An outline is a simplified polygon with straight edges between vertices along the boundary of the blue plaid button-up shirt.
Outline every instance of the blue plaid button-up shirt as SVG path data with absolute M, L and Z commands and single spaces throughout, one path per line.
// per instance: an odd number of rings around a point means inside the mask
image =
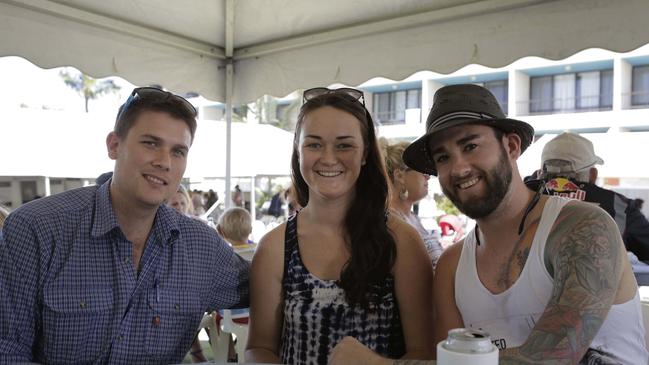
M 108 182 L 100 187 L 94 186 L 73 190 L 26 204 L 12 213 L 5 223 L 0 244 L 0 363 L 32 361 L 56 364 L 147 364 L 180 363 L 189 348 L 205 310 L 248 306 L 248 263 L 235 254 L 213 229 L 201 222 L 181 215 L 165 206 L 159 207 L 142 256 L 139 274 L 132 264 L 132 246 L 120 229 L 112 208 Z

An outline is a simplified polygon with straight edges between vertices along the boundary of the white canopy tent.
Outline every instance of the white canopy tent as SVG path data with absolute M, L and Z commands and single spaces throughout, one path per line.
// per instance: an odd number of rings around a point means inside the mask
M 580 133 L 580 135 L 588 139 L 593 143 L 596 154 L 604 160 L 604 164 L 596 166 L 598 170 L 598 176 L 604 178 L 619 178 L 628 179 L 643 178 L 649 175 L 649 164 L 640 162 L 645 156 L 649 156 L 649 132 L 610 132 L 608 133 Z M 543 149 L 548 142 L 558 135 L 554 134 L 545 134 L 532 144 L 521 156 L 518 161 L 519 171 L 522 177 L 528 176 L 541 167 L 542 160 L 541 156 Z
M 118 75 L 137 85 L 159 84 L 175 92 L 196 92 L 211 100 L 226 101 L 226 64 L 231 63 L 234 67 L 232 98 L 234 104 L 251 101 L 264 94 L 283 96 L 297 89 L 338 82 L 354 86 L 376 76 L 398 80 L 423 70 L 447 73 L 473 63 L 488 66 L 504 66 L 523 56 L 538 56 L 551 59 L 561 59 L 587 48 L 598 47 L 616 51 L 627 51 L 649 42 L 649 29 L 646 25 L 649 3 L 645 0 L 398 0 L 196 0 L 174 1 L 152 0 L 116 0 L 106 1 L 84 0 L 0 0 L 0 55 L 19 55 L 44 68 L 72 65 L 95 77 Z
M 0 164 L 0 176 L 43 176 L 53 178 L 95 178 L 101 174 L 113 170 L 113 163 L 108 157 L 104 145 L 107 134 L 113 129 L 113 116 L 55 111 L 23 109 L 5 111 L 2 122 L 2 143 L 0 143 L 0 156 L 5 156 Z M 292 151 L 293 134 L 270 125 L 232 123 L 233 154 L 238 162 L 232 169 L 232 176 L 239 177 L 272 176 L 285 176 L 290 174 L 290 158 Z M 198 120 L 198 131 L 191 149 L 185 176 L 191 179 L 214 178 L 223 178 L 225 169 L 222 148 L 225 142 L 225 121 Z
M 338 83 L 355 85 L 377 76 L 400 79 L 422 70 L 447 73 L 469 64 L 501 67 L 523 56 L 537 56 L 559 60 L 586 48 L 597 47 L 618 51 L 627 51 L 649 42 L 649 27 L 645 26 L 649 3 L 645 0 L 370 0 L 209 0 L 164 1 L 160 0 L 119 0 L 105 1 L 83 0 L 0 0 L 0 56 L 15 55 L 24 57 L 44 68 L 72 65 L 95 77 L 118 75 L 136 84 L 159 84 L 175 92 L 196 92 L 210 99 L 226 102 L 230 122 L 232 104 L 250 101 L 263 94 L 282 96 L 296 89 Z M 226 190 L 229 190 L 230 132 L 228 127 L 226 134 Z

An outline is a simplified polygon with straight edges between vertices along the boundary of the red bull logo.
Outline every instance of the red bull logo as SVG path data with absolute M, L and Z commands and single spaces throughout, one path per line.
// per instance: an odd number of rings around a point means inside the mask
M 560 196 L 584 201 L 586 198 L 586 192 L 580 189 L 579 185 L 576 184 L 568 179 L 564 178 L 554 178 L 549 181 L 545 184 L 545 188 L 552 193 L 552 195 Z

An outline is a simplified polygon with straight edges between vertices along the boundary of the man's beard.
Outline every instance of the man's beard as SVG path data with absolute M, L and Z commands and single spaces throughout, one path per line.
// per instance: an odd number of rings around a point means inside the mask
M 461 201 L 458 194 L 454 194 L 457 190 L 455 182 L 451 182 L 451 186 L 448 189 L 442 185 L 442 191 L 462 213 L 473 219 L 478 219 L 483 218 L 491 214 L 501 203 L 508 191 L 512 178 L 512 168 L 506 156 L 506 153 L 502 147 L 498 164 L 488 171 L 482 171 L 482 178 L 485 183 L 487 188 L 484 196 Z

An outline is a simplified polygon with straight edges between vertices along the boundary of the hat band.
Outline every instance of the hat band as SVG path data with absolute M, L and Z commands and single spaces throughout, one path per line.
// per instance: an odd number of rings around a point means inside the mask
M 449 113 L 442 116 L 434 120 L 429 126 L 438 126 L 447 122 L 451 120 L 460 119 L 496 119 L 495 117 L 485 113 L 481 113 L 468 111 L 459 111 L 457 112 Z

